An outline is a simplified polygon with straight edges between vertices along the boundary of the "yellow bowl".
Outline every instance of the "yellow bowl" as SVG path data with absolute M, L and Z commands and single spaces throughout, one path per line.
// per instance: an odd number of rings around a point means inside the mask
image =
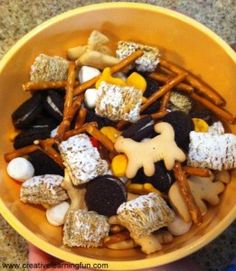
M 236 78 L 235 74 L 236 66 L 236 55 L 230 47 L 214 33 L 199 23 L 183 15 L 167 9 L 143 4 L 119 3 L 105 3 L 76 9 L 58 16 L 44 23 L 32 31 L 15 44 L 11 50 L 6 54 L 0 64 L 0 102 L 1 110 L 0 121 L 2 128 L 0 143 L 1 153 L 12 150 L 12 146 L 9 140 L 9 133 L 13 130 L 10 119 L 11 112 L 29 95 L 22 91 L 21 84 L 28 80 L 29 70 L 31 63 L 38 54 L 43 52 L 47 54 L 66 56 L 66 49 L 85 43 L 90 31 L 96 29 L 105 33 L 115 42 L 120 39 L 136 41 L 159 46 L 163 57 L 176 63 L 192 72 L 201 78 L 223 95 L 227 101 L 227 109 L 235 113 L 236 103 Z M 41 249 L 58 258 L 74 263 L 88 263 L 95 268 L 97 263 L 105 268 L 108 263 L 109 269 L 122 270 L 141 269 L 166 264 L 188 255 L 201 248 L 215 238 L 230 225 L 236 216 L 236 173 L 233 172 L 232 181 L 227 187 L 219 206 L 210 209 L 204 219 L 204 223 L 199 227 L 194 226 L 190 232 L 183 236 L 176 238 L 173 243 L 166 245 L 162 251 L 148 256 L 144 255 L 137 249 L 125 251 L 116 251 L 105 249 L 86 249 L 82 248 L 70 249 L 62 246 L 62 234 L 61 229 L 47 224 L 44 211 L 34 206 L 21 203 L 19 199 L 19 191 L 20 185 L 9 178 L 6 173 L 6 165 L 1 154 L 0 169 L 0 210 L 5 219 L 25 238 Z M 236 132 L 236 127 L 232 127 L 232 131 Z

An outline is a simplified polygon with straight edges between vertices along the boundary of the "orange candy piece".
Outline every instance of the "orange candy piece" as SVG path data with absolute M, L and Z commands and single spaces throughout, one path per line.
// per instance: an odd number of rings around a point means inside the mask
M 126 156 L 122 154 L 118 154 L 120 155 L 117 155 L 113 158 L 111 163 L 111 167 L 113 174 L 117 177 L 124 177 L 125 175 L 128 162 L 128 160 Z

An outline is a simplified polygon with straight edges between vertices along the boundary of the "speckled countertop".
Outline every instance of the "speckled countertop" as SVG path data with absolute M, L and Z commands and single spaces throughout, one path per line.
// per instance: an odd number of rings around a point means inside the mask
M 105 2 L 120 2 L 118 1 L 82 0 L 13 0 L 0 0 L 0 57 L 22 36 L 34 27 L 51 17 L 73 8 L 90 4 Z M 236 0 L 145 0 L 129 1 L 130 2 L 137 2 L 148 3 L 154 5 L 158 5 L 176 10 L 192 17 L 209 27 L 229 43 L 236 42 Z M 200 264 L 204 270 L 224 270 L 224 267 L 230 262 L 232 258 L 236 257 L 236 222 L 219 237 L 203 249 L 191 256 Z M 7 269 L 3 269 L 2 263 L 27 263 L 27 244 L 0 216 L 0 270 L 24 270 L 11 268 Z

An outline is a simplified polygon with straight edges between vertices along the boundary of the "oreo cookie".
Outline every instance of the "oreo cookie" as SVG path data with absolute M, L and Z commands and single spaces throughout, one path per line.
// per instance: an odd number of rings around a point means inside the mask
M 146 183 L 150 183 L 157 189 L 162 192 L 168 192 L 168 191 L 171 186 L 173 182 L 173 175 L 172 171 L 170 171 L 166 170 L 165 166 L 162 160 L 159 162 L 155 163 L 155 172 L 153 176 L 149 177 L 144 174 L 143 169 L 139 169 L 139 170 L 136 175 L 131 181 L 133 182 L 131 183 L 139 183 L 143 184 Z
M 154 121 L 151 117 L 150 115 L 139 120 L 134 124 L 133 124 L 127 128 L 127 129 L 122 132 L 122 136 L 126 138 L 130 138 L 134 140 L 139 142 L 145 138 L 151 138 L 155 136 L 156 136 L 156 134 L 154 130 Z
M 35 141 L 33 140 L 41 139 L 45 139 L 49 137 L 50 137 L 50 129 L 46 128 L 30 128 L 24 130 L 19 134 L 15 137 L 14 142 L 14 148 L 16 149 L 24 147 L 28 145 L 30 145 Z
M 119 179 L 111 175 L 103 175 L 105 176 L 100 176 L 87 183 L 86 188 L 85 200 L 87 205 L 88 209 L 96 212 L 101 215 L 110 216 L 115 215 L 118 208 L 121 204 L 127 200 L 127 195 L 126 191 L 125 186 Z
M 64 176 L 64 170 L 52 159 L 47 155 L 43 153 L 43 152 L 39 150 L 29 154 L 29 160 L 32 164 L 35 170 L 35 176 L 49 174 L 54 174 L 62 176 Z
M 47 117 L 43 115 L 38 116 L 36 119 L 35 119 L 31 125 L 31 128 L 38 129 L 44 129 L 42 128 L 52 130 L 58 126 L 59 125 L 59 121 L 56 120 L 50 117 Z
M 188 152 L 190 140 L 189 136 L 190 132 L 194 130 L 194 126 L 191 116 L 181 111 L 174 111 L 169 113 L 161 119 L 163 120 L 161 121 L 171 124 L 175 132 L 175 141 L 178 146 L 185 151 Z
M 57 120 L 60 121 L 62 120 L 63 116 L 64 100 L 63 95 L 62 95 L 55 90 L 50 90 L 48 91 L 43 104 L 44 105 L 44 109 L 48 112 L 48 114 Z
M 147 87 L 144 93 L 144 97 L 148 98 L 149 97 L 153 94 L 158 91 L 159 87 L 160 87 L 158 82 L 157 81 L 152 79 L 148 77 L 145 77 L 146 83 L 147 83 Z
M 42 95 L 39 93 L 37 93 L 27 100 L 16 109 L 12 114 L 12 120 L 14 127 L 20 129 L 29 127 L 30 125 L 38 115 L 41 112 L 42 108 L 41 104 L 42 100 Z

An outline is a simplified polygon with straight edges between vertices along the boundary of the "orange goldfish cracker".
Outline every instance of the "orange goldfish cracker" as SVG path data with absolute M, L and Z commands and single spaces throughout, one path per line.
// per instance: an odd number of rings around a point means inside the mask
M 162 194 L 159 190 L 154 187 L 151 183 L 144 183 L 143 186 L 144 191 L 148 193 L 152 192 L 156 193 L 161 196 Z
M 97 87 L 95 88 L 98 88 L 101 82 L 104 81 L 108 83 L 122 86 L 126 86 L 126 82 L 120 78 L 114 77 L 112 77 L 111 70 L 109 67 L 107 68 L 105 68 L 102 73 L 99 80 L 97 81 L 95 86 Z
M 100 131 L 102 133 L 108 137 L 113 143 L 115 143 L 121 132 L 115 128 L 111 126 L 105 126 L 101 128 Z
M 203 119 L 197 118 L 192 118 L 192 120 L 194 124 L 194 130 L 197 132 L 208 132 L 209 127 L 207 123 Z
M 146 81 L 143 76 L 142 76 L 138 73 L 136 72 L 134 72 L 127 78 L 126 83 L 128 86 L 132 86 L 143 91 L 144 92 L 145 92 L 147 85 Z
M 111 166 L 112 171 L 114 175 L 118 177 L 122 177 L 126 175 L 125 174 L 127 166 L 128 163 L 127 158 L 124 154 L 121 154 L 117 155 L 112 159 Z
M 127 191 L 135 194 L 139 194 L 141 195 L 145 194 L 143 187 L 143 185 L 141 184 L 135 183 L 131 183 L 126 185 L 127 189 Z

